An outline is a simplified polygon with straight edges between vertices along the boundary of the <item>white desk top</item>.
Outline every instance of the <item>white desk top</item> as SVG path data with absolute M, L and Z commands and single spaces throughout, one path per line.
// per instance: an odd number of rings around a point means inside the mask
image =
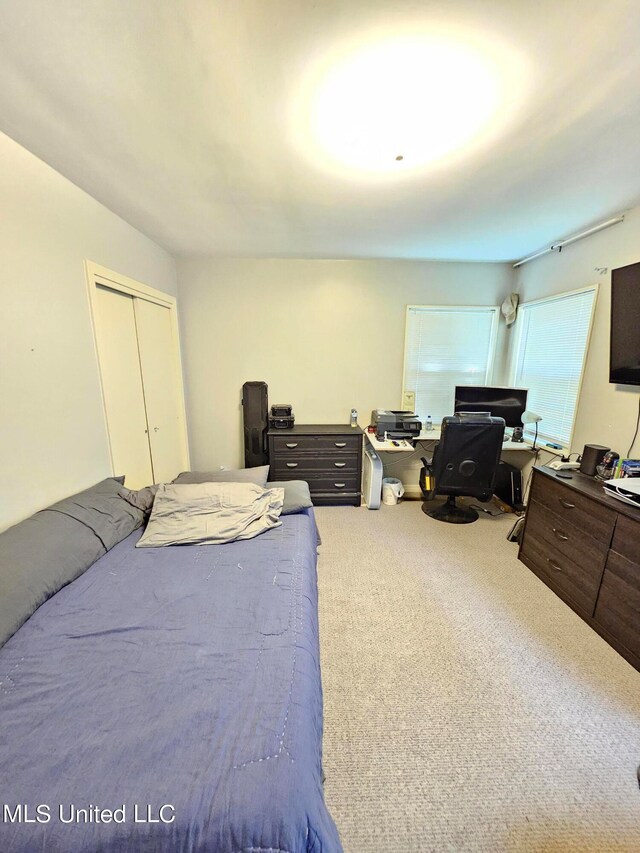
M 403 440 L 397 440 L 398 446 L 394 445 L 391 440 L 380 441 L 376 438 L 375 434 L 369 433 L 365 430 L 364 434 L 376 451 L 381 452 L 412 452 L 416 449 L 411 441 Z M 508 440 L 503 443 L 502 451 L 523 451 L 534 452 L 531 443 L 526 441 L 522 442 L 515 442 Z M 434 427 L 431 431 L 422 431 L 417 441 L 421 443 L 438 441 L 441 436 L 441 429 L 439 425 Z
M 376 451 L 381 452 L 413 452 L 415 449 L 411 442 L 404 440 L 398 440 L 397 443 L 398 446 L 394 445 L 391 440 L 379 441 L 376 437 L 375 433 L 369 433 L 365 431 L 365 435 L 367 439 Z

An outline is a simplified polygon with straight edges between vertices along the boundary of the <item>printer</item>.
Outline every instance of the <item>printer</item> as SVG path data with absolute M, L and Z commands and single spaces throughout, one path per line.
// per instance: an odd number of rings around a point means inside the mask
M 414 439 L 419 437 L 422 429 L 422 423 L 414 412 L 377 409 L 373 409 L 371 416 L 371 425 L 375 427 L 376 438 L 381 441 L 386 437 L 390 439 Z

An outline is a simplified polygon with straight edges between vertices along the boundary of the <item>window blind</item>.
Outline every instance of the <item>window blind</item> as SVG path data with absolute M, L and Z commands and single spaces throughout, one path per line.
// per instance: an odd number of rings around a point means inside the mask
M 498 312 L 498 307 L 476 307 L 470 308 L 409 306 L 407 310 L 407 326 L 405 348 L 404 390 L 414 392 L 416 396 L 415 411 L 423 420 L 430 415 L 435 423 L 454 413 L 454 391 L 456 385 L 485 385 L 490 381 L 494 355 Z
M 595 289 L 589 289 L 520 306 L 518 316 L 519 333 L 514 360 L 513 385 L 529 389 L 527 408 L 540 415 L 539 435 L 564 447 L 570 446 L 578 397 L 595 298 Z M 526 433 L 533 432 L 529 426 Z

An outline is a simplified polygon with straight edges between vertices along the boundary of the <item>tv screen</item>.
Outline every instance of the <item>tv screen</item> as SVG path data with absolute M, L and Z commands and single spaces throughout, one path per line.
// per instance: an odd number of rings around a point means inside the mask
M 618 384 L 640 385 L 640 263 L 635 263 L 612 271 L 611 306 L 610 371 L 610 382 Z
M 527 399 L 527 390 L 521 389 L 478 386 L 455 386 L 455 402 L 454 413 L 463 412 L 489 412 L 494 417 L 502 417 L 507 427 L 523 427 L 521 416 L 526 409 Z

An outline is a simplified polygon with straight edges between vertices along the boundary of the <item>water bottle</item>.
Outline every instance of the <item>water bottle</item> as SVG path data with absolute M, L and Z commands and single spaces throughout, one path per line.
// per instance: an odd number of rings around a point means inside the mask
M 424 428 L 425 428 L 425 431 L 432 431 L 433 429 L 433 424 L 432 420 L 431 415 L 427 415 L 427 416 Z
M 350 426 L 355 428 L 358 424 L 357 425 L 358 414 L 357 410 L 355 408 L 351 410 L 350 421 Z

